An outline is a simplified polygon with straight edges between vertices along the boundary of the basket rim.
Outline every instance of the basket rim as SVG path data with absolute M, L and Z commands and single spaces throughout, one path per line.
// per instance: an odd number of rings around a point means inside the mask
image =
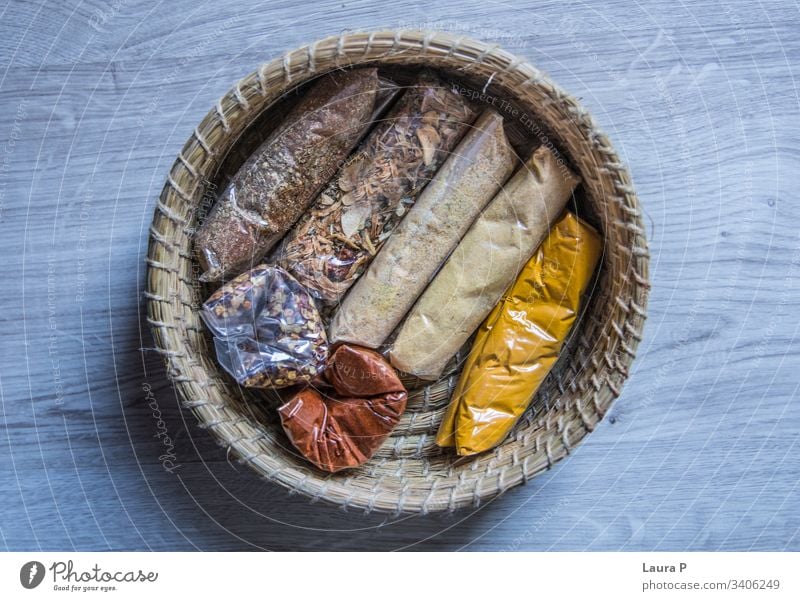
M 533 65 L 492 44 L 445 32 L 406 30 L 343 33 L 308 44 L 268 62 L 233 86 L 193 131 L 170 170 L 155 209 L 147 255 L 147 317 L 158 352 L 164 356 L 168 376 L 175 384 L 183 403 L 222 446 L 267 479 L 312 498 L 371 511 L 424 513 L 476 506 L 547 469 L 567 455 L 601 421 L 626 381 L 642 335 L 649 289 L 647 244 L 639 203 L 627 171 L 610 142 L 583 107 Z M 573 376 L 558 382 L 560 411 L 539 417 L 536 424 L 491 452 L 479 456 L 466 465 L 452 458 L 418 466 L 412 456 L 380 460 L 363 478 L 359 475 L 326 475 L 298 461 L 265 452 L 270 449 L 266 427 L 228 408 L 224 383 L 203 362 L 196 349 L 203 348 L 203 330 L 195 313 L 198 306 L 197 271 L 192 265 L 191 240 L 204 188 L 245 126 L 288 90 L 328 71 L 376 62 L 397 65 L 427 63 L 436 68 L 457 69 L 511 89 L 516 100 L 522 98 L 549 127 L 569 119 L 570 131 L 557 130 L 592 196 L 601 208 L 607 255 L 603 259 L 610 283 L 597 303 L 608 314 L 586 326 L 598 331 L 596 348 L 584 349 L 589 343 L 579 342 L 581 351 L 566 370 Z M 419 468 L 436 472 L 418 477 L 404 475 Z M 401 473 L 392 479 L 389 469 Z

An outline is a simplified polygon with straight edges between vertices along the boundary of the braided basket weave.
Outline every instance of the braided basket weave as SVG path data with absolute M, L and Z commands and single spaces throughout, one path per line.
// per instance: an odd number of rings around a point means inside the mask
M 450 34 L 414 31 L 354 33 L 328 38 L 269 62 L 234 86 L 201 121 L 173 164 L 155 211 L 147 260 L 148 322 L 184 405 L 234 455 L 264 477 L 294 491 L 342 506 L 389 512 L 424 513 L 477 505 L 545 470 L 567 455 L 597 425 L 619 394 L 640 341 L 648 292 L 648 251 L 638 203 L 626 171 L 605 135 L 597 129 L 587 111 L 534 67 L 495 46 Z M 438 449 L 433 438 L 458 375 L 454 367 L 441 381 L 423 388 L 411 388 L 407 412 L 377 455 L 363 467 L 330 475 L 317 470 L 293 452 L 270 405 L 235 385 L 217 366 L 197 310 L 207 294 L 198 281 L 199 268 L 192 258 L 192 236 L 202 210 L 204 195 L 212 194 L 224 165 L 250 125 L 271 111 L 285 93 L 321 74 L 336 68 L 365 65 L 412 69 L 427 66 L 492 88 L 532 115 L 584 179 L 581 206 L 601 232 L 606 242 L 599 275 L 590 299 L 564 353 L 538 393 L 533 406 L 504 443 L 492 451 L 466 459 Z

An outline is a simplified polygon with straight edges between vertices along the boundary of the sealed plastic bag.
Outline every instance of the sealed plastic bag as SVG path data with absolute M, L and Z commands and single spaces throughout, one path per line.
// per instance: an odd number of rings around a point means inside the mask
M 501 443 L 530 404 L 537 390 L 555 363 L 578 313 L 581 297 L 589 284 L 602 250 L 601 239 L 594 230 L 568 211 L 555 225 L 544 242 L 524 267 L 513 285 L 480 327 L 437 435 L 437 445 L 455 448 L 459 455 L 470 455 L 491 449 Z
M 336 72 L 320 79 L 287 116 L 282 123 L 240 168 L 223 192 L 195 237 L 195 247 L 198 260 L 205 271 L 200 279 L 204 281 L 214 281 L 252 266 L 283 236 L 307 208 L 323 185 L 327 183 L 355 146 L 370 123 L 376 103 L 379 81 L 377 69 L 359 69 L 342 73 Z
M 467 100 L 430 73 L 423 73 L 412 87 L 406 90 L 383 121 L 370 132 L 358 150 L 334 180 L 324 189 L 310 209 L 297 223 L 271 258 L 293 274 L 313 295 L 329 304 L 339 300 L 361 274 L 400 220 L 414 203 L 417 196 L 459 141 L 477 113 Z
M 539 147 L 496 196 L 477 219 L 411 310 L 400 328 L 390 350 L 390 361 L 396 368 L 424 379 L 435 380 L 440 376 L 447 363 L 466 342 L 513 282 L 524 265 L 543 241 L 551 226 L 562 213 L 579 180 L 547 147 Z
M 217 359 L 222 367 L 241 385 L 260 388 L 279 388 L 307 382 L 323 370 L 328 354 L 328 344 L 324 328 L 313 300 L 297 281 L 278 266 L 260 265 L 237 277 L 216 291 L 203 305 L 201 315 L 213 335 Z
M 406 407 L 407 393 L 393 369 L 378 353 L 365 349 L 342 344 L 333 352 L 324 377 L 326 385 L 319 390 L 309 387 L 297 393 L 278 410 L 284 430 L 292 443 L 303 456 L 322 470 L 333 472 L 361 465 L 370 459 L 383 443 L 399 420 Z
M 504 133 L 502 116 L 490 109 L 485 112 L 439 171 L 361 278 L 345 298 L 330 325 L 331 342 L 348 342 L 376 349 L 385 341 L 417 299 L 438 269 L 461 239 L 476 217 L 497 192 L 514 169 L 516 156 Z

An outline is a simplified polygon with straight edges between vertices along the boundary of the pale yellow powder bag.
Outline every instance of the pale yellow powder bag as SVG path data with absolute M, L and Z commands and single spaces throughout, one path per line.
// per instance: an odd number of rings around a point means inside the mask
M 405 319 L 392 346 L 390 360 L 394 367 L 424 379 L 437 380 L 448 362 L 478 327 L 515 279 L 523 266 L 543 241 L 555 220 L 559 217 L 580 180 L 547 148 L 539 147 L 488 205 L 477 219 Z
M 375 349 L 382 345 L 410 309 L 436 272 L 461 239 L 477 216 L 494 196 L 513 171 L 516 157 L 505 135 L 502 116 L 490 109 L 485 111 L 425 189 L 370 265 L 345 298 L 330 325 L 331 342 L 346 342 Z

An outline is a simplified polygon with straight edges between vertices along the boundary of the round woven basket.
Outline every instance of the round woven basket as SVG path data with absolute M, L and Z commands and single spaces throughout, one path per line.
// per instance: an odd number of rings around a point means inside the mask
M 228 451 L 265 478 L 298 493 L 339 505 L 377 511 L 424 513 L 477 505 L 533 477 L 564 457 L 598 424 L 620 392 L 641 337 L 648 292 L 648 252 L 639 206 L 628 174 L 605 135 L 598 130 L 589 114 L 571 97 L 530 64 L 494 46 L 445 33 L 412 31 L 385 31 L 334 36 L 296 50 L 266 64 L 236 84 L 201 121 L 173 164 L 155 210 L 147 259 L 148 321 L 183 403 Z M 226 161 L 240 150 L 248 128 L 292 100 L 286 94 L 311 79 L 334 69 L 366 65 L 409 70 L 426 66 L 506 98 L 534 117 L 541 137 L 552 142 L 584 179 L 579 207 L 605 237 L 604 253 L 596 284 L 566 348 L 526 415 L 501 447 L 475 457 L 461 458 L 434 445 L 435 433 L 458 374 L 454 371 L 432 386 L 411 389 L 407 413 L 374 458 L 360 468 L 331 475 L 313 468 L 292 450 L 268 401 L 240 388 L 218 368 L 198 311 L 207 291 L 198 282 L 199 269 L 192 257 L 192 235 L 224 172 Z

